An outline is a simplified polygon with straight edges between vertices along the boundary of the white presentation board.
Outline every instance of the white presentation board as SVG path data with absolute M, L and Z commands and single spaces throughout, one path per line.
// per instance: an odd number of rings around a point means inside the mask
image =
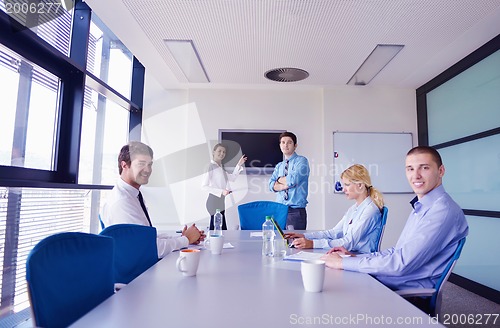
M 373 186 L 383 193 L 412 193 L 413 191 L 407 181 L 405 173 L 405 160 L 406 154 L 413 146 L 412 133 L 380 133 L 358 132 L 333 132 L 333 139 L 334 186 L 339 186 L 341 173 L 350 166 L 354 164 L 363 164 L 369 171 Z M 335 192 L 342 192 L 336 189 Z

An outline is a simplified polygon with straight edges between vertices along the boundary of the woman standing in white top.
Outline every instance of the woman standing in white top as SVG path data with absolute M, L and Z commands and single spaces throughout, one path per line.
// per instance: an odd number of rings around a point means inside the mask
M 229 185 L 229 181 L 235 181 L 237 177 L 243 170 L 243 166 L 247 159 L 247 158 L 244 154 L 238 162 L 232 173 L 228 173 L 224 168 L 222 162 L 226 155 L 226 146 L 220 143 L 219 143 L 214 146 L 212 154 L 213 158 L 203 179 L 202 188 L 209 193 L 206 205 L 207 210 L 211 217 L 210 226 L 210 230 L 214 230 L 214 216 L 216 209 L 220 209 L 223 217 L 222 229 L 227 231 L 227 227 L 225 217 L 225 197 L 232 192 Z

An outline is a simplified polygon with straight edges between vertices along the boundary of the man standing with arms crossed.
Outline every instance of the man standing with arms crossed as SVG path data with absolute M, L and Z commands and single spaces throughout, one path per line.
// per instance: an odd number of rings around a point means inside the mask
M 277 193 L 276 201 L 289 207 L 286 226 L 292 226 L 297 230 L 306 230 L 307 224 L 307 215 L 306 210 L 308 191 L 308 181 L 310 170 L 307 158 L 303 156 L 298 155 L 295 151 L 297 147 L 297 137 L 292 132 L 283 132 L 280 136 L 279 140 L 280 148 L 283 153 L 285 160 L 277 164 L 269 182 L 269 186 L 270 190 Z

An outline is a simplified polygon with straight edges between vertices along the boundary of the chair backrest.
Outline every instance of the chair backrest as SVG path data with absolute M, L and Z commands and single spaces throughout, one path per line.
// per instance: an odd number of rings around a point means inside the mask
M 109 226 L 100 232 L 100 235 L 108 236 L 113 238 L 115 247 L 114 256 L 114 282 L 127 284 L 158 261 L 157 245 L 156 241 L 157 235 L 157 230 L 153 227 L 131 224 L 118 224 Z
M 249 203 L 238 205 L 238 211 L 241 230 L 261 230 L 266 216 L 273 216 L 276 221 L 284 231 L 286 228 L 286 220 L 288 213 L 288 206 L 283 204 L 271 201 L 255 201 Z
M 113 240 L 107 237 L 79 232 L 66 232 L 49 236 L 38 243 L 29 253 L 26 264 L 26 278 L 28 285 L 28 292 L 35 325 L 41 327 L 66 327 L 88 312 L 114 293 L 113 268 Z
M 381 229 L 378 237 L 377 248 L 376 252 L 377 251 L 380 251 L 382 240 L 384 233 L 387 220 L 388 210 L 388 209 L 385 205 L 382 209 L 381 223 L 382 223 Z
M 442 296 L 442 288 L 444 284 L 448 279 L 456 263 L 459 258 L 467 237 L 463 237 L 459 242 L 457 247 L 452 257 L 447 265 L 444 270 L 441 276 L 436 283 L 434 287 L 436 291 L 432 296 L 430 300 L 430 305 L 431 315 L 434 316 L 440 312 Z

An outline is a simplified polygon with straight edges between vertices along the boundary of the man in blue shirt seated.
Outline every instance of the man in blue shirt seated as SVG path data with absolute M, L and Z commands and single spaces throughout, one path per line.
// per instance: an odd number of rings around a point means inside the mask
M 277 164 L 271 177 L 269 183 L 269 189 L 274 192 L 277 192 L 276 202 L 289 206 L 286 227 L 292 226 L 297 230 L 306 230 L 307 222 L 307 215 L 306 210 L 308 191 L 308 182 L 310 170 L 307 158 L 303 156 L 298 155 L 295 151 L 297 147 L 297 139 L 296 135 L 290 132 L 283 132 L 279 138 L 280 148 L 283 153 L 285 160 Z
M 327 266 L 333 268 L 368 273 L 389 287 L 395 290 L 413 288 L 433 288 L 456 249 L 460 240 L 468 234 L 468 225 L 462 210 L 448 194 L 442 185 L 442 178 L 445 172 L 440 155 L 435 149 L 425 146 L 419 146 L 410 150 L 406 157 L 406 176 L 416 196 L 411 202 L 413 209 L 395 247 L 369 254 L 342 258 L 338 253 L 351 254 L 343 248 L 334 248 L 321 258 L 326 261 Z

